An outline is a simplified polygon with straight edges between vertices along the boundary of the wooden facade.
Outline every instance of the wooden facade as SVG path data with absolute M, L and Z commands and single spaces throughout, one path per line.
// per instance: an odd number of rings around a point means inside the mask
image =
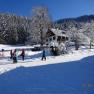
M 63 43 L 68 40 L 68 37 L 64 31 L 55 29 L 49 29 L 46 33 L 46 43 L 48 44 L 52 42 L 62 43 L 63 41 Z

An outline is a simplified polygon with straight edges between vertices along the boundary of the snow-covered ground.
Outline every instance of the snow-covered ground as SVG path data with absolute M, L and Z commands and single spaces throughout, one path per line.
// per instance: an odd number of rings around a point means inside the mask
M 63 55 L 59 56 L 51 56 L 50 53 L 49 54 L 47 50 L 47 60 L 45 61 L 41 61 L 41 51 L 39 52 L 26 51 L 26 56 L 25 61 L 23 61 L 19 58 L 18 62 L 17 64 L 13 64 L 12 62 L 13 61 L 8 58 L 5 56 L 9 56 L 9 52 L 4 53 L 5 58 L 2 58 L 1 56 L 0 63 L 0 94 L 94 94 L 94 49 L 90 49 L 83 47 L 82 47 L 77 51 L 76 51 L 73 49 L 70 50 L 68 54 Z M 19 51 L 18 55 L 20 53 Z
M 3 50 L 7 50 L 16 49 L 14 48 L 19 49 L 23 49 L 21 48 L 25 49 L 34 48 L 34 46 L 22 46 L 16 45 L 18 46 L 13 45 L 15 46 L 7 45 L 0 44 L 0 50 L 5 49 Z
M 50 52 L 47 50 L 46 51 L 47 60 L 45 61 L 41 61 L 42 52 L 40 51 L 33 52 L 30 50 L 25 51 L 26 57 L 25 55 L 25 59 L 23 62 L 20 56 L 19 58 L 19 56 L 21 52 L 22 51 L 18 51 L 17 53 L 18 57 L 18 62 L 17 64 L 13 64 L 13 60 L 10 59 L 10 51 L 7 51 L 3 52 L 3 54 L 4 56 L 1 55 L 0 60 L 0 74 L 1 74 L 8 71 L 16 68 L 21 66 L 26 67 L 38 66 L 43 65 L 53 64 L 62 63 L 74 61 L 80 60 L 86 57 L 94 55 L 94 49 L 88 49 L 84 47 L 82 47 L 77 51 L 72 48 L 73 49 L 69 49 L 71 50 L 67 53 L 69 54 L 65 54 L 60 56 L 51 56 Z M 11 49 L 9 48 L 10 46 L 12 50 L 13 49 L 19 49 L 23 48 L 27 49 L 26 48 L 26 46 L 17 46 L 19 47 L 14 46 L 12 47 L 13 46 L 1 45 L 0 48 L 1 50 L 3 46 L 6 50 L 7 50 Z M 27 47 L 27 48 L 31 48 L 29 47 Z M 2 55 L 2 52 L 1 53 Z

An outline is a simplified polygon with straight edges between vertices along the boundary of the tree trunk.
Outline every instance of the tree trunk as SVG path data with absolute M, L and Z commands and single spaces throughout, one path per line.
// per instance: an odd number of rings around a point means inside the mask
M 92 46 L 92 44 L 91 39 L 90 41 L 90 50 Z
M 73 41 L 75 42 L 75 50 L 78 50 L 79 48 L 79 44 L 77 40 Z
M 41 37 L 41 48 L 43 45 L 43 33 L 42 29 L 40 29 Z

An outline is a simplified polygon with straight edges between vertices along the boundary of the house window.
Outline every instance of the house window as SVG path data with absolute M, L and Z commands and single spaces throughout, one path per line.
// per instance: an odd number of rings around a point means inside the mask
M 48 39 L 46 39 L 46 42 L 48 42 Z
M 66 40 L 68 40 L 68 37 L 66 37 Z
M 53 40 L 55 40 L 56 39 L 54 35 Z
M 62 40 L 65 41 L 65 37 L 62 37 Z
M 52 41 L 52 38 L 49 38 L 50 41 Z
M 65 34 L 65 32 L 62 32 L 62 34 Z
M 59 37 L 58 35 L 57 41 L 60 41 L 61 39 L 60 35 Z

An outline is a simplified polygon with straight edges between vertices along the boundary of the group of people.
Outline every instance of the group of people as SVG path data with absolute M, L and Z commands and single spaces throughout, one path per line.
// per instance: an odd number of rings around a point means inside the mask
M 15 48 L 14 52 L 12 49 L 10 52 L 10 59 L 14 60 L 13 61 L 13 63 L 17 63 L 17 50 Z M 20 55 L 21 56 L 23 61 L 24 61 L 25 54 L 25 50 L 23 48 Z
M 15 49 L 16 50 L 11 50 L 10 53 L 10 59 L 14 60 L 13 61 L 13 63 L 17 63 L 17 50 Z M 22 48 L 21 53 L 19 56 L 21 56 L 21 57 L 24 62 L 25 56 L 25 50 L 23 49 Z M 42 56 L 41 60 L 46 60 L 46 54 L 45 49 L 43 49 Z

